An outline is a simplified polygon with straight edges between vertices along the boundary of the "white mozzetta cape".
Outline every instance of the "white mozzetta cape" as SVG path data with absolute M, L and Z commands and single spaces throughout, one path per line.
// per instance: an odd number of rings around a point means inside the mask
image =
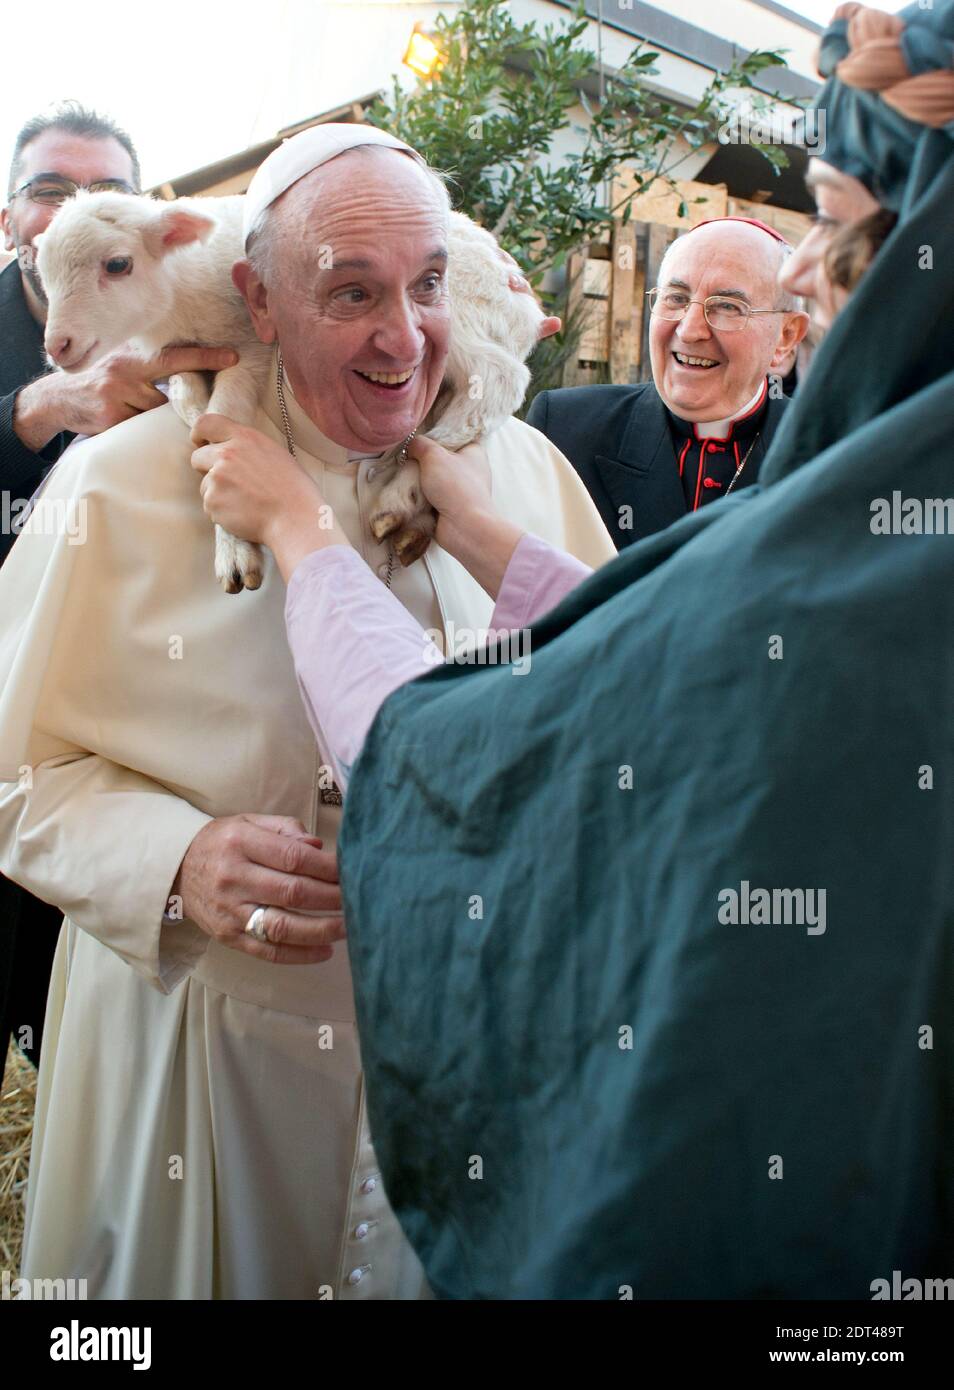
M 272 561 L 261 590 L 226 597 L 213 580 L 213 530 L 202 512 L 186 426 L 164 406 L 72 448 L 55 470 L 44 491 L 47 515 L 69 502 L 86 527 L 83 545 L 38 530 L 21 536 L 0 575 L 0 779 L 0 870 L 66 913 L 53 972 L 39 1084 L 23 1273 L 30 1277 L 85 1277 L 91 1298 L 413 1298 L 427 1295 L 422 1272 L 386 1201 L 367 1128 L 347 950 L 340 944 L 328 965 L 279 967 L 217 945 L 190 922 L 161 923 L 168 893 L 188 843 L 209 818 L 251 811 L 297 816 L 332 848 L 340 812 L 320 798 L 323 762 L 303 712 L 283 626 L 284 587 Z M 614 555 L 612 544 L 574 470 L 541 434 L 511 420 L 488 441 L 497 504 L 512 520 L 596 567 Z M 318 483 L 355 546 L 376 569 L 387 559 L 366 528 L 369 461 L 352 463 L 289 401 L 299 461 Z M 423 561 L 395 575 L 394 592 L 426 627 L 486 628 L 493 603 L 452 558 L 433 545 Z M 273 384 L 257 421 L 263 431 L 283 441 Z M 394 902 L 395 930 L 413 930 L 413 905 Z

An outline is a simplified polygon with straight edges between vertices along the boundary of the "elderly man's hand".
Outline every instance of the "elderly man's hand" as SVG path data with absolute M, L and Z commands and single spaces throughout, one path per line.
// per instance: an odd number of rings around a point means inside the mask
M 316 964 L 331 958 L 332 944 L 345 936 L 336 855 L 322 851 L 322 841 L 308 835 L 302 822 L 289 817 L 247 814 L 215 819 L 201 829 L 187 849 L 171 893 L 182 898 L 183 915 L 221 944 L 277 964 Z M 269 939 L 261 942 L 244 931 L 248 920 L 259 905 L 266 908 L 264 926 Z M 316 918 L 304 914 L 318 912 L 330 915 Z
M 193 442 L 201 445 L 192 455 L 192 468 L 205 475 L 200 489 L 205 511 L 214 521 L 239 538 L 269 544 L 269 535 L 282 521 L 306 511 L 316 512 L 325 504 L 320 491 L 287 450 L 256 429 L 238 424 L 222 415 L 206 414 L 198 420 L 192 431 Z

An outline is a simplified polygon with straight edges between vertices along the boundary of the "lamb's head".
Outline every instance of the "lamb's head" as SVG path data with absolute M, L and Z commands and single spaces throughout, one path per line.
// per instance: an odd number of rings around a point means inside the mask
M 176 287 L 167 265 L 170 253 L 208 238 L 215 225 L 214 219 L 152 198 L 115 193 L 79 191 L 61 206 L 46 231 L 36 239 L 36 265 L 49 303 L 44 345 L 52 363 L 67 371 L 78 371 L 132 339 L 144 335 L 171 310 Z
M 441 391 L 421 431 L 450 448 L 460 447 L 491 431 L 520 407 L 531 376 L 525 362 L 537 342 L 544 315 L 533 294 L 512 291 L 508 281 L 516 266 L 503 260 L 496 238 L 464 214 L 450 213 L 448 241 L 448 283 L 451 311 L 450 347 Z

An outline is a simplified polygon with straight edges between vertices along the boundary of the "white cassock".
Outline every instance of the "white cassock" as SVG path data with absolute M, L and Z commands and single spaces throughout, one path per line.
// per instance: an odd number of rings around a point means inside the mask
M 428 1295 L 422 1271 L 386 1200 L 367 1127 L 347 949 L 341 943 L 327 965 L 275 966 L 215 943 L 191 922 L 162 922 L 170 889 L 187 846 L 208 819 L 252 811 L 296 817 L 333 849 L 340 811 L 327 801 L 325 759 L 306 722 L 285 637 L 284 586 L 271 561 L 261 590 L 227 597 L 213 580 L 213 531 L 202 511 L 187 429 L 169 406 L 148 412 L 74 448 L 53 472 L 40 507 L 0 576 L 0 869 L 66 913 L 53 971 L 38 1090 L 23 1269 L 25 1277 L 84 1277 L 93 1298 L 415 1298 Z M 513 521 L 597 567 L 614 554 L 612 543 L 573 468 L 542 435 L 512 419 L 488 441 L 497 505 Z M 373 461 L 349 462 L 347 452 L 324 437 L 288 396 L 297 454 L 370 566 L 385 574 L 387 551 L 371 540 L 366 521 Z M 423 561 L 394 573 L 393 590 L 426 629 L 488 627 L 493 603 L 453 559 L 433 545 Z M 257 427 L 284 443 L 273 381 Z M 395 930 L 413 930 L 413 903 L 392 903 Z M 64 519 L 85 541 L 41 533 Z

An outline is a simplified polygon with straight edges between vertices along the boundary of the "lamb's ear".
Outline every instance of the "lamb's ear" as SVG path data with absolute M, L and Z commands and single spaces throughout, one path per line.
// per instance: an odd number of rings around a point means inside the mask
M 147 248 L 157 259 L 185 246 L 206 240 L 216 226 L 214 218 L 172 205 L 153 218 L 143 234 Z

